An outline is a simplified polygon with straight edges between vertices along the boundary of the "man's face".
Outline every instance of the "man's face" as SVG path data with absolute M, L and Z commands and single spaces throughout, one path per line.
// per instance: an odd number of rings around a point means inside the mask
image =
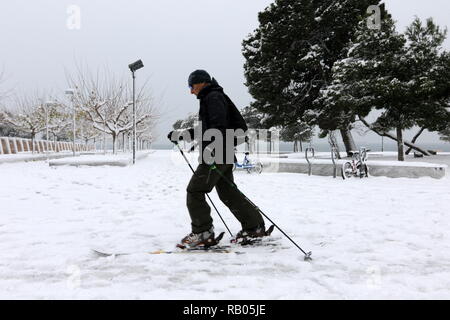
M 209 84 L 205 83 L 201 83 L 199 84 L 194 84 L 191 88 L 190 86 L 191 94 L 193 94 L 197 96 L 198 96 L 199 92 L 205 87 Z

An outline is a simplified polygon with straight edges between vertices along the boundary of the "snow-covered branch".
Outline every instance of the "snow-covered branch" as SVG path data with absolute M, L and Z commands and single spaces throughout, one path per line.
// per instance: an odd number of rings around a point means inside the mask
M 111 136 L 113 140 L 113 146 L 114 152 L 116 148 L 115 144 L 118 136 L 133 129 L 132 98 L 132 90 L 129 79 L 117 78 L 109 71 L 99 72 L 94 76 L 88 71 L 78 68 L 77 74 L 68 76 L 69 85 L 75 89 L 73 97 L 73 102 L 78 110 L 79 109 L 92 124 L 92 127 Z M 136 125 L 142 130 L 151 130 L 159 116 L 156 110 L 153 99 L 146 82 L 138 89 L 136 96 Z
M 367 122 L 363 117 L 359 117 L 359 120 L 368 128 L 380 136 L 386 137 L 398 142 L 398 139 L 394 135 L 379 129 L 376 127 Z M 415 150 L 420 152 L 425 155 L 430 156 L 430 153 L 427 151 L 410 142 L 403 140 L 403 144 Z

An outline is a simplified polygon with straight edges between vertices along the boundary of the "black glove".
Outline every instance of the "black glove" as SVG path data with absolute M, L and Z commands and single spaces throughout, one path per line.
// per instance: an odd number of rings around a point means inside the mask
M 172 139 L 175 132 L 175 130 L 171 131 L 170 131 L 167 136 L 167 137 L 172 143 L 177 144 L 177 141 Z
M 189 129 L 183 130 L 174 130 L 170 132 L 169 133 L 167 136 L 170 141 L 176 144 L 177 144 L 179 140 L 184 140 L 183 135 L 187 133 L 188 135 L 187 140 L 185 141 L 190 142 L 194 140 L 194 129 L 192 128 Z

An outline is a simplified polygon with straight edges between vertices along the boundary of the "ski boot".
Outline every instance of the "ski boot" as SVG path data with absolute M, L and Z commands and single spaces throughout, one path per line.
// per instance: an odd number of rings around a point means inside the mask
M 216 239 L 214 232 L 214 227 L 209 230 L 204 232 L 198 233 L 191 233 L 182 239 L 180 243 L 176 245 L 178 248 L 185 249 L 202 249 L 202 248 L 206 249 L 213 246 L 217 245 L 225 233 L 221 233 Z
M 235 243 L 243 245 L 249 245 L 253 244 L 262 238 L 268 236 L 270 236 L 274 229 L 274 225 L 272 225 L 269 229 L 265 230 L 265 225 L 260 225 L 256 227 L 251 229 L 244 229 L 240 231 L 236 234 L 235 238 L 230 241 L 233 243 Z

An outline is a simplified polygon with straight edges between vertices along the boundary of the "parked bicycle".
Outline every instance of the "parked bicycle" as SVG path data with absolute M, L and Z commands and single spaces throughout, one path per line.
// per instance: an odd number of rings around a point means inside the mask
M 352 157 L 351 161 L 345 162 L 342 166 L 342 179 L 348 179 L 352 177 L 357 177 L 361 178 L 369 176 L 369 168 L 366 162 L 368 158 L 368 153 L 371 149 L 361 148 L 360 151 L 349 151 Z
M 257 161 L 252 161 L 249 157 L 249 152 L 245 152 L 245 154 L 242 164 L 237 161 L 236 161 L 233 166 L 233 172 L 235 169 L 239 169 L 246 170 L 248 174 L 249 173 L 261 173 L 263 169 L 263 166 L 261 162 Z

